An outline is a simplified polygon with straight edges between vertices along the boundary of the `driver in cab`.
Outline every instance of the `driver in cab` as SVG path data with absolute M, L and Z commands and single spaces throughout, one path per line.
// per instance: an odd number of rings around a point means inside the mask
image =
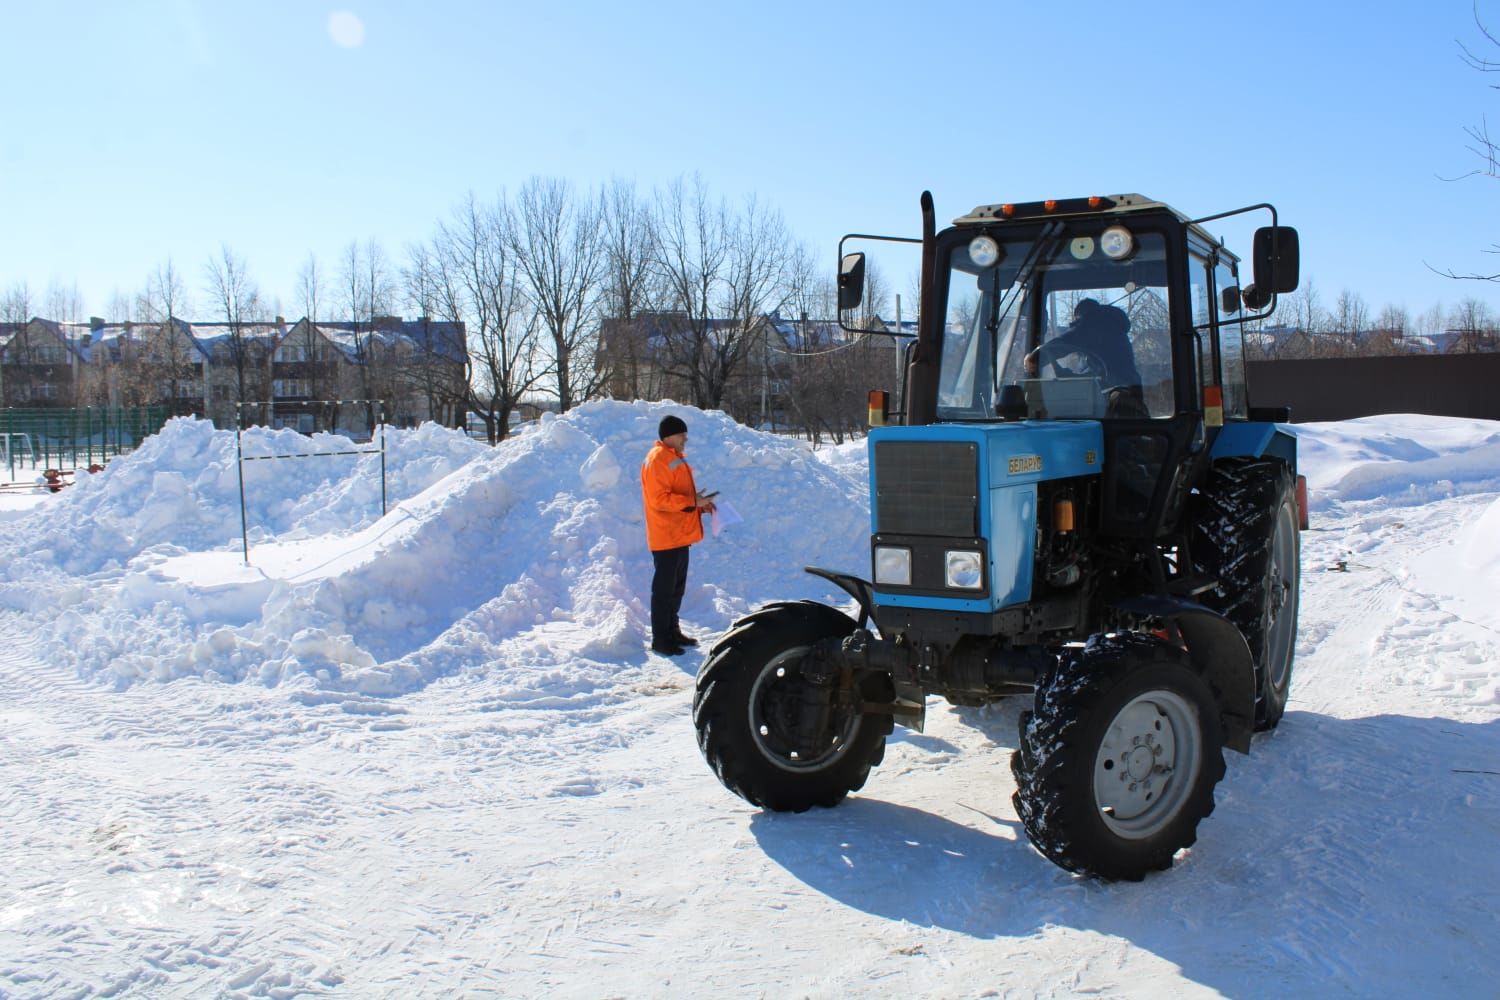
M 1080 354 L 1086 361 L 1084 368 L 1071 374 L 1098 376 L 1105 387 L 1140 387 L 1141 381 L 1129 336 L 1130 322 L 1125 312 L 1116 306 L 1104 305 L 1094 298 L 1084 298 L 1077 303 L 1072 324 L 1062 333 L 1026 355 L 1024 365 L 1026 376 L 1035 377 L 1040 368 L 1073 354 Z

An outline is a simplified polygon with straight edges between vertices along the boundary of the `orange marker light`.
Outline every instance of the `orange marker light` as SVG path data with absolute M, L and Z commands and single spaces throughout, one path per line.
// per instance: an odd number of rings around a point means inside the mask
M 1054 199 L 1049 199 L 1044 202 L 1044 208 L 1048 213 L 1056 210 L 1058 202 Z
M 1223 426 L 1222 388 L 1218 386 L 1206 386 L 1203 391 L 1204 409 L 1204 424 L 1209 427 L 1219 427 Z
M 1054 529 L 1059 532 L 1070 532 L 1074 530 L 1074 508 L 1072 499 L 1065 498 L 1057 500 L 1054 510 Z
M 883 390 L 870 390 L 868 394 L 868 426 L 877 427 L 885 426 L 888 412 L 888 393 Z
M 1015 212 L 1015 204 L 1003 204 L 1001 207 L 1001 213 L 1007 217 L 1012 217 Z
M 1102 204 L 1102 198 L 1098 196 L 1090 196 L 1088 199 L 1088 204 L 1090 208 L 1095 209 L 1099 208 Z

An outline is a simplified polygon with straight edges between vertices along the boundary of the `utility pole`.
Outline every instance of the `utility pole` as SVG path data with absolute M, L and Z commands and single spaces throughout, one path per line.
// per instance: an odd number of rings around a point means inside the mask
M 762 359 L 763 365 L 760 407 L 760 429 L 764 429 L 767 421 L 768 409 L 768 387 L 770 375 L 769 356 L 770 352 L 769 339 L 771 322 L 763 319 L 762 326 Z
M 895 383 L 891 395 L 896 401 L 896 412 L 901 412 L 901 402 L 899 398 L 902 382 L 902 362 L 903 354 L 902 345 L 904 341 L 899 337 L 892 341 L 895 356 L 896 368 L 896 374 Z M 901 320 L 901 296 L 898 292 L 895 298 L 896 334 L 900 335 L 903 331 Z

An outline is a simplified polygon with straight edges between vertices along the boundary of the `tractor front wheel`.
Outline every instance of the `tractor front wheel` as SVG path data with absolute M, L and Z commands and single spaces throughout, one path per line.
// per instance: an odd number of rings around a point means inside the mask
M 837 610 L 811 602 L 772 604 L 742 619 L 712 649 L 697 678 L 693 717 L 701 752 L 724 786 L 746 801 L 770 810 L 801 812 L 813 806 L 833 806 L 864 784 L 871 769 L 883 758 L 886 737 L 892 729 L 891 715 L 864 715 L 849 698 L 821 691 L 802 677 L 802 661 L 819 640 L 848 636 L 857 624 Z M 826 698 L 825 724 L 815 733 L 808 733 L 809 705 Z
M 1068 649 L 1038 687 L 1034 712 L 1023 714 L 1019 747 L 1011 759 L 1016 786 L 1013 802 L 1031 843 L 1050 860 L 1068 870 L 1109 879 L 1141 880 L 1146 873 L 1171 867 L 1176 852 L 1195 843 L 1197 826 L 1214 808 L 1214 788 L 1225 772 L 1222 731 L 1215 699 L 1183 650 L 1147 636 L 1127 634 L 1093 638 L 1083 649 Z

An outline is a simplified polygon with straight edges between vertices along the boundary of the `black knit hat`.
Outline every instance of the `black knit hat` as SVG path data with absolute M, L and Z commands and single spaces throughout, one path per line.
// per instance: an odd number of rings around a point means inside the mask
M 687 426 L 682 419 L 674 415 L 668 415 L 660 421 L 658 429 L 658 439 L 663 440 L 673 435 L 687 432 Z

